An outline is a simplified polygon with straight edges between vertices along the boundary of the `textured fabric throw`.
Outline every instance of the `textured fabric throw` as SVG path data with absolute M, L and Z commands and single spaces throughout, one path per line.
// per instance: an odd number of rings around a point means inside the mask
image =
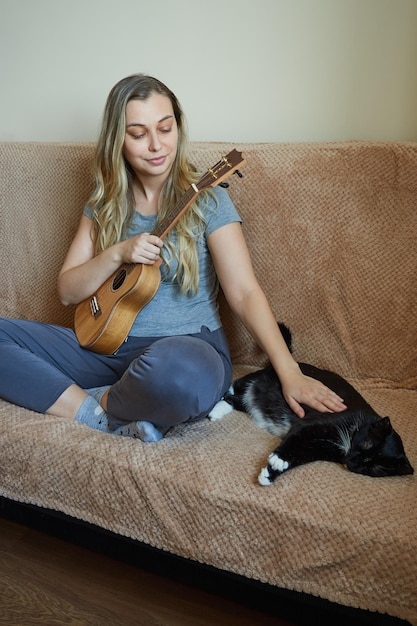
M 374 478 L 352 474 L 341 466 L 320 461 L 293 470 L 265 489 L 256 480 L 267 455 L 277 446 L 277 439 L 254 425 L 245 414 L 234 412 L 215 424 L 205 420 L 170 431 L 164 439 L 152 444 L 95 431 L 78 422 L 32 413 L 0 400 L 0 494 L 13 500 L 56 510 L 169 552 L 283 588 L 301 591 L 345 605 L 397 616 L 417 626 L 417 476 Z M 259 144 L 193 143 L 190 150 L 195 164 L 202 169 L 235 147 L 244 151 L 247 161 L 242 180 L 231 177 L 229 192 L 240 213 L 257 274 L 278 319 L 292 328 L 295 358 L 335 371 L 351 381 L 380 415 L 388 415 L 401 436 L 411 464 L 417 468 L 417 244 L 417 144 L 354 142 L 307 144 Z M 7 144 L 0 144 L 0 314 L 72 325 L 73 310 L 61 306 L 56 295 L 56 277 L 92 186 L 91 168 L 93 144 Z M 230 343 L 236 377 L 265 364 L 259 350 L 221 298 L 221 314 Z

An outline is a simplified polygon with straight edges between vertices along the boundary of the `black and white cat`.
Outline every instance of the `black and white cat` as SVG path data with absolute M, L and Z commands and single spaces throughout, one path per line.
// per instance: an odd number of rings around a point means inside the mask
M 330 461 L 343 464 L 352 472 L 375 477 L 414 474 L 413 469 L 406 456 L 400 436 L 392 427 L 389 417 L 380 417 L 358 392 L 342 377 L 332 372 L 319 369 L 309 364 L 299 363 L 301 370 L 304 374 L 321 381 L 344 399 L 347 409 L 338 413 L 320 413 L 304 405 L 305 417 L 301 419 L 291 410 L 283 396 L 280 382 L 271 365 L 236 380 L 223 399 L 214 408 L 208 417 L 213 421 L 219 419 L 234 409 L 249 413 L 257 425 L 283 440 L 269 456 L 267 466 L 262 469 L 258 479 L 260 485 L 270 485 L 284 472 L 294 467 L 318 460 Z M 281 331 L 291 350 L 291 333 L 285 326 L 280 324 Z

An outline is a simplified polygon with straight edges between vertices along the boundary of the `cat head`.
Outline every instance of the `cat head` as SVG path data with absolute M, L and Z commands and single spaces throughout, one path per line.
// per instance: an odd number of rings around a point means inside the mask
M 346 463 L 348 469 L 353 472 L 375 477 L 413 474 L 414 470 L 406 456 L 402 441 L 398 433 L 393 429 L 389 417 L 383 417 L 364 424 L 353 434 L 350 451 L 347 456 Z

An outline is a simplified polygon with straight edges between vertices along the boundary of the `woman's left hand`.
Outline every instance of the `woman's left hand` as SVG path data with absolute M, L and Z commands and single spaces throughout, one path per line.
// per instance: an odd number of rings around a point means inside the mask
M 347 409 L 342 398 L 319 381 L 305 375 L 299 370 L 286 376 L 286 380 L 282 383 L 284 397 L 290 407 L 299 418 L 304 417 L 305 412 L 301 405 L 302 404 L 320 412 L 338 412 Z

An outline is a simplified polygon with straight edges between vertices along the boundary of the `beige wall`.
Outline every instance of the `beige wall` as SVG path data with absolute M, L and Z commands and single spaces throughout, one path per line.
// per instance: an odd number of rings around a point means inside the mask
M 315 141 L 352 139 L 407 140 L 417 141 L 417 0 L 37 0 L 0 0 L 0 140 L 51 141 L 94 140 L 108 91 L 117 80 L 133 72 L 141 71 L 155 75 L 167 83 L 178 95 L 186 112 L 192 140 L 269 141 Z

